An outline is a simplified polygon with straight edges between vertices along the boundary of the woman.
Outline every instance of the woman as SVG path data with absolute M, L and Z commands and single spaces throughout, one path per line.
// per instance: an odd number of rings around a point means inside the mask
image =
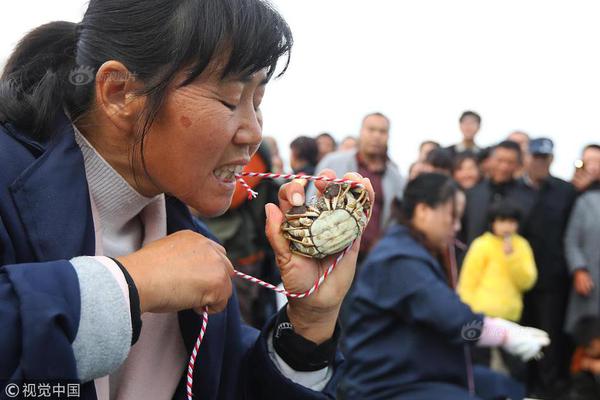
M 566 319 L 566 332 L 573 334 L 578 320 L 584 316 L 600 316 L 600 290 L 598 286 L 600 282 L 600 248 L 599 244 L 600 232 L 600 190 L 588 190 L 577 199 L 568 224 L 565 239 L 565 248 L 567 261 L 573 280 L 573 285 L 570 296 Z
M 456 157 L 452 171 L 452 174 L 456 182 L 465 190 L 471 189 L 473 187 L 481 180 L 481 173 L 479 169 L 477 156 L 469 153 L 464 153 Z
M 279 58 L 290 51 L 292 36 L 283 18 L 261 0 L 92 0 L 81 23 L 54 22 L 36 29 L 22 40 L 6 65 L 0 88 L 0 327 L 0 355 L 0 376 L 14 382 L 65 380 L 81 381 L 81 399 L 184 399 L 185 367 L 202 322 L 198 312 L 207 307 L 212 315 L 200 350 L 193 378 L 194 397 L 208 399 L 332 398 L 340 362 L 335 353 L 336 321 L 340 305 L 353 277 L 358 249 L 358 242 L 313 297 L 292 301 L 260 333 L 241 324 L 231 280 L 233 270 L 223 248 L 212 241 L 206 228 L 195 226 L 184 202 L 204 216 L 218 216 L 228 209 L 235 186 L 235 175 L 249 160 L 261 142 L 261 99 Z M 276 256 L 284 285 L 292 292 L 301 292 L 311 287 L 323 265 L 290 253 L 288 243 L 279 233 L 284 211 L 305 201 L 302 185 L 291 183 L 279 191 L 280 208 L 267 204 L 267 235 Z M 360 181 L 371 190 L 369 181 Z
M 463 303 L 452 289 L 450 275 L 438 260 L 442 259 L 457 227 L 455 223 L 455 201 L 457 189 L 451 178 L 440 174 L 422 174 L 407 185 L 401 207 L 401 224 L 392 227 L 369 255 L 358 278 L 356 288 L 350 298 L 350 309 L 345 341 L 348 356 L 339 390 L 339 399 L 403 399 L 418 400 L 445 399 L 472 399 L 475 393 L 482 399 L 511 398 L 522 398 L 522 388 L 514 382 L 481 367 L 473 368 L 468 355 L 470 349 L 463 345 L 476 343 L 480 346 L 501 346 L 509 352 L 527 360 L 534 357 L 548 341 L 546 333 L 535 329 L 522 327 L 511 322 L 474 313 Z

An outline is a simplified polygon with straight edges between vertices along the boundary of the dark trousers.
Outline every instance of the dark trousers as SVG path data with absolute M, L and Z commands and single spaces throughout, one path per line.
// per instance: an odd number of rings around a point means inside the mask
M 569 281 L 565 280 L 564 285 L 558 286 L 553 289 L 543 290 L 536 289 L 526 294 L 524 298 L 524 309 L 521 321 L 522 325 L 538 328 L 547 332 L 551 340 L 551 344 L 543 349 L 544 358 L 529 363 L 527 385 L 529 393 L 547 392 L 551 394 L 556 391 L 556 387 L 567 380 L 572 352 L 572 346 L 568 337 L 564 332 L 564 324 L 569 292 Z

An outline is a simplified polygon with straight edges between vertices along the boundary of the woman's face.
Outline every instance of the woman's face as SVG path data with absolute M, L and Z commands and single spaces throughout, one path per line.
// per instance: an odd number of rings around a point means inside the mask
M 429 242 L 441 250 L 445 248 L 449 242 L 454 237 L 455 219 L 456 210 L 453 198 L 446 202 L 432 208 L 423 203 L 419 204 L 415 210 L 414 223 L 416 228 L 425 234 Z
M 203 216 L 217 216 L 225 212 L 229 207 L 236 184 L 235 174 L 241 172 L 257 149 L 262 139 L 262 116 L 259 108 L 264 94 L 267 76 L 264 70 L 245 78 L 230 78 L 220 79 L 221 73 L 217 68 L 209 68 L 190 84 L 171 91 L 146 137 L 144 144 L 145 165 L 150 179 L 144 174 L 140 174 L 146 181 L 144 187 L 153 187 L 155 191 L 169 193 L 195 209 Z M 185 78 L 181 73 L 178 83 Z
M 469 189 L 476 185 L 480 178 L 480 172 L 478 167 L 475 161 L 471 159 L 465 159 L 454 173 L 454 178 L 461 187 L 465 189 Z

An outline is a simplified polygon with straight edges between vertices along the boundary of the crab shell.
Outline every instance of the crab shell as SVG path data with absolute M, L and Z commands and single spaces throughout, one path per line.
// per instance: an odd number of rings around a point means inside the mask
M 363 231 L 368 221 L 368 213 L 370 209 L 370 203 L 367 190 L 360 187 L 353 187 L 349 184 L 329 184 L 323 195 L 316 203 L 304 206 L 294 207 L 286 214 L 286 220 L 282 227 L 284 237 L 290 241 L 290 249 L 295 253 L 305 256 L 320 259 L 341 252 L 351 244 Z

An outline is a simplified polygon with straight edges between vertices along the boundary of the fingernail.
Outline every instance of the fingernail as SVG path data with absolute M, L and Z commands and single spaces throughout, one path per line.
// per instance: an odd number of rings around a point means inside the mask
M 302 206 L 304 202 L 304 200 L 303 196 L 299 193 L 294 193 L 292 196 L 292 205 L 295 206 Z
M 266 219 L 269 220 L 270 214 L 270 208 L 268 203 L 267 205 L 266 203 L 265 208 Z

